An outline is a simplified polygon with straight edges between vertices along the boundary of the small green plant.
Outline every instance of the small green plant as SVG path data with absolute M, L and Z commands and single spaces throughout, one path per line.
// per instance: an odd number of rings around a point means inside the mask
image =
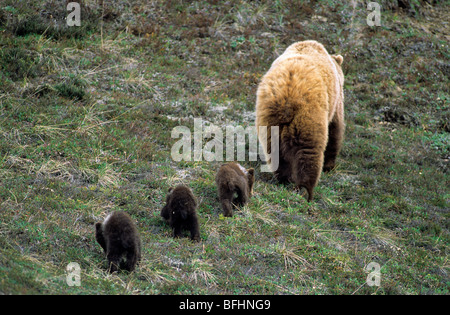
M 429 145 L 432 149 L 436 150 L 442 154 L 444 156 L 448 156 L 450 153 L 450 137 L 449 133 L 446 132 L 442 133 L 426 131 L 423 134 L 423 139 L 425 143 L 429 144 Z
M 85 94 L 84 88 L 84 84 L 81 80 L 76 77 L 72 76 L 69 76 L 64 82 L 55 85 L 54 88 L 58 93 L 60 95 L 67 98 L 77 100 L 81 100 L 84 98 Z
M 24 78 L 32 78 L 40 74 L 40 67 L 39 58 L 34 52 L 23 47 L 5 47 L 0 50 L 0 70 L 9 78 L 14 81 L 20 80 Z

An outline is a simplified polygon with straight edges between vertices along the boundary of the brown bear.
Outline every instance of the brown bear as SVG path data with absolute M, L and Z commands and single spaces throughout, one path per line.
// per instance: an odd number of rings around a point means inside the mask
M 166 220 L 172 228 L 174 237 L 180 237 L 183 229 L 188 229 L 190 232 L 191 240 L 196 241 L 200 240 L 199 226 L 196 212 L 197 202 L 190 188 L 184 185 L 179 185 L 174 188 L 170 187 L 166 199 L 166 204 L 162 209 L 160 215 Z
M 108 267 L 110 274 L 118 270 L 123 256 L 126 255 L 126 262 L 123 269 L 130 271 L 134 270 L 137 263 L 141 257 L 141 243 L 139 234 L 137 228 L 128 214 L 124 212 L 113 212 L 107 216 L 103 223 L 97 222 L 95 225 L 96 230 L 95 235 L 97 242 L 100 244 L 104 251 L 108 260 Z
M 216 175 L 217 193 L 218 193 L 220 202 L 222 206 L 224 217 L 233 217 L 233 209 L 232 205 L 242 206 L 247 203 L 253 192 L 253 184 L 255 181 L 255 170 L 252 168 L 246 169 L 240 164 L 232 161 L 231 163 L 223 164 L 219 169 Z
M 216 176 L 216 181 L 219 199 L 221 203 L 223 211 L 225 217 L 232 217 L 233 212 L 232 209 L 232 204 L 241 206 L 247 203 L 253 192 L 254 176 L 254 169 L 252 168 L 246 169 L 238 163 L 232 161 L 231 163 L 223 164 L 219 169 Z M 237 197 L 234 198 L 236 193 Z
M 258 87 L 256 106 L 256 124 L 259 140 L 264 149 L 267 161 L 271 166 L 271 136 L 269 127 L 265 138 L 258 128 L 264 126 L 268 127 L 279 126 L 279 150 L 277 168 L 272 170 L 280 181 L 287 181 L 294 182 L 298 189 L 306 188 L 308 195 L 308 201 L 312 200 L 314 188 L 317 184 L 322 170 L 328 171 L 334 168 L 336 159 L 341 147 L 345 127 L 344 120 L 344 100 L 343 91 L 344 77 L 341 67 L 344 58 L 339 55 L 329 55 L 323 45 L 315 41 L 305 41 L 295 43 L 288 47 L 285 52 L 274 61 L 270 69 L 263 77 Z

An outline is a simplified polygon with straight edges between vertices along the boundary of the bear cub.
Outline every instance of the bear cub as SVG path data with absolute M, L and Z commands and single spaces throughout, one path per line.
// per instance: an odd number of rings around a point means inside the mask
M 232 204 L 242 206 L 247 203 L 253 192 L 254 176 L 254 169 L 252 168 L 246 169 L 238 163 L 232 161 L 231 163 L 223 164 L 219 169 L 216 175 L 216 182 L 218 189 L 218 195 L 223 211 L 223 215 L 226 217 L 232 217 L 233 213 L 233 209 Z
M 184 228 L 190 231 L 190 238 L 194 241 L 199 241 L 200 237 L 198 220 L 196 212 L 197 202 L 190 188 L 181 184 L 173 188 L 174 187 L 169 188 L 168 194 L 166 198 L 166 204 L 161 211 L 161 215 L 169 224 L 172 228 L 174 237 L 180 237 Z
M 110 274 L 116 271 L 120 268 L 130 271 L 134 270 L 137 263 L 141 257 L 141 242 L 138 230 L 129 215 L 124 212 L 113 212 L 107 216 L 103 223 L 97 222 L 95 225 L 96 230 L 95 235 L 97 242 L 100 244 L 104 251 L 108 260 L 108 267 Z M 123 265 L 122 260 L 123 256 L 126 256 L 126 261 Z

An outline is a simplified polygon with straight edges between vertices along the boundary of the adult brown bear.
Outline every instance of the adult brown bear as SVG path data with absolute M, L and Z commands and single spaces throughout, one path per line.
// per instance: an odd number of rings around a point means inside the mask
M 306 188 L 308 195 L 308 201 L 312 200 L 314 188 L 317 184 L 322 170 L 327 171 L 334 168 L 336 159 L 341 147 L 345 127 L 344 120 L 344 100 L 343 91 L 344 77 L 341 67 L 344 58 L 339 55 L 329 55 L 323 45 L 315 41 L 304 41 L 293 44 L 287 48 L 285 52 L 274 61 L 270 69 L 263 77 L 257 91 L 256 112 L 256 125 L 260 142 L 264 149 L 269 164 L 273 166 L 272 170 L 280 181 L 293 181 L 299 189 Z M 266 137 L 259 129 L 260 126 L 279 126 L 279 146 L 278 163 L 273 163 L 269 158 L 274 156 L 271 151 L 271 138 L 270 127 Z

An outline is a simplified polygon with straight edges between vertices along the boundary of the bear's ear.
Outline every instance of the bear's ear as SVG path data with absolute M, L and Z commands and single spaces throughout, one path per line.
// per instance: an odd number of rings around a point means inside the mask
M 254 175 L 254 169 L 253 168 L 249 168 L 248 170 L 247 168 L 247 172 L 251 175 Z
M 334 55 L 332 56 L 340 66 L 341 64 L 342 66 L 343 61 L 343 57 L 340 55 Z
M 168 190 L 169 194 L 174 188 L 174 187 L 170 187 Z

